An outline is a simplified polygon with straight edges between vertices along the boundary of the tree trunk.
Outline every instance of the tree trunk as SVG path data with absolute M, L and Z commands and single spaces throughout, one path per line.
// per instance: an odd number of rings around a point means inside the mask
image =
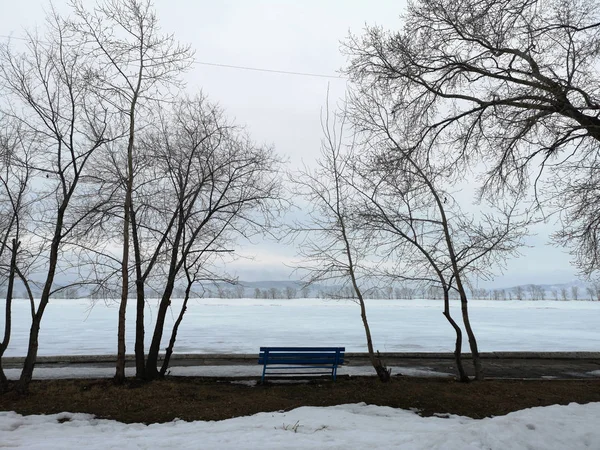
M 135 346 L 136 378 L 141 379 L 145 379 L 146 375 L 145 370 L 145 356 L 144 349 L 145 327 L 144 323 L 145 305 L 144 278 L 142 274 L 142 266 L 140 245 L 137 230 L 137 222 L 135 212 L 132 208 L 130 212 L 131 216 L 131 228 L 135 260 L 136 282 L 136 325 Z
M 0 356 L 0 394 L 3 394 L 7 392 L 9 388 L 9 385 L 8 380 L 4 372 L 2 365 L 2 359 Z
M 455 348 L 454 353 L 456 367 L 457 371 L 458 379 L 461 382 L 468 382 L 470 381 L 464 369 L 462 362 L 462 331 L 458 325 L 451 316 L 450 312 L 448 291 L 445 289 L 444 296 L 444 310 L 443 314 L 454 329 L 456 334 Z
M 145 378 L 145 363 L 144 340 L 145 336 L 144 317 L 145 302 L 144 287 L 143 281 L 138 279 L 136 283 L 137 300 L 136 307 L 136 326 L 135 349 L 136 373 L 136 378 L 143 379 Z
M 12 244 L 11 262 L 7 289 L 5 309 L 5 327 L 3 340 L 0 344 L 0 393 L 5 393 L 8 389 L 8 380 L 3 370 L 2 363 L 3 356 L 10 342 L 12 323 L 12 303 L 16 265 L 16 259 L 20 243 L 13 239 Z
M 151 344 L 150 346 L 146 363 L 146 378 L 149 380 L 157 379 L 160 375 L 158 371 L 158 359 L 166 315 L 171 302 L 171 297 L 174 287 L 174 277 L 170 277 L 164 290 L 157 314 L 156 323 Z
M 146 363 L 146 378 L 150 381 L 159 377 L 158 366 L 158 359 L 160 350 L 160 346 L 164 329 L 164 324 L 168 308 L 171 303 L 171 298 L 174 288 L 177 274 L 183 262 L 188 254 L 183 254 L 178 264 L 178 255 L 179 247 L 184 231 L 184 220 L 183 211 L 180 210 L 178 227 L 173 242 L 170 259 L 170 263 L 167 280 L 159 306 L 155 327 Z M 181 209 L 181 202 L 179 206 Z
M 484 376 L 476 339 L 470 323 L 467 298 L 464 289 L 460 289 L 461 307 L 463 322 L 467 333 L 472 356 L 475 374 L 475 379 L 479 381 L 483 380 Z
M 471 327 L 468 312 L 468 303 L 466 293 L 463 286 L 452 239 L 448 222 L 443 203 L 438 193 L 430 180 L 418 165 L 412 159 L 408 158 L 408 160 L 426 183 L 438 207 L 449 257 L 456 283 L 456 286 L 459 292 L 461 301 L 461 309 L 463 321 L 467 333 L 473 361 L 475 373 L 475 380 L 481 380 L 484 378 L 476 339 L 473 331 Z
M 33 318 L 29 336 L 28 349 L 19 381 L 18 382 L 16 388 L 17 392 L 21 394 L 26 394 L 31 381 L 37 357 L 39 332 L 44 311 L 49 301 L 49 288 L 46 293 L 43 293 L 37 311 Z
M 50 251 L 50 255 L 48 263 L 48 272 L 37 310 L 32 318 L 32 324 L 30 330 L 27 354 L 24 363 L 20 378 L 16 386 L 16 391 L 21 394 L 26 394 L 32 379 L 34 369 L 37 357 L 39 333 L 44 312 L 49 302 L 50 294 L 55 274 L 58 257 L 58 251 L 61 239 L 62 228 L 64 216 L 68 201 L 62 204 L 58 211 L 57 220 Z
M 338 212 L 338 220 L 340 221 L 343 240 L 346 248 L 346 253 L 348 260 L 348 270 L 353 289 L 358 299 L 361 310 L 361 317 L 366 336 L 368 353 L 370 361 L 377 374 L 380 381 L 383 382 L 389 382 L 391 378 L 391 372 L 382 362 L 378 351 L 376 355 L 373 347 L 371 334 L 366 313 L 366 308 L 363 295 L 355 275 L 354 264 L 351 252 L 350 244 L 347 235 L 343 217 Z
M 131 192 L 129 189 L 130 184 L 128 179 L 128 186 L 124 208 L 123 246 L 122 267 L 122 288 L 121 299 L 118 314 L 118 330 L 117 357 L 114 380 L 115 383 L 120 384 L 124 383 L 125 379 L 125 366 L 126 344 L 125 340 L 126 318 L 126 312 L 128 297 L 129 274 L 128 271 L 129 247 L 129 225 L 130 219 L 129 212 L 131 201 Z
M 362 295 L 360 295 L 359 300 L 361 311 L 361 316 L 366 336 L 368 353 L 370 361 L 376 372 L 380 381 L 383 382 L 389 382 L 391 378 L 391 371 L 385 366 L 380 357 L 379 352 L 376 355 L 373 347 L 370 329 L 367 318 L 366 309 Z
M 135 114 L 138 97 L 140 90 L 142 78 L 143 65 L 140 65 L 136 89 L 133 94 L 129 112 L 129 133 L 127 151 L 127 169 L 126 192 L 124 206 L 123 245 L 122 274 L 122 292 L 118 318 L 118 341 L 116 370 L 114 381 L 118 384 L 122 384 L 125 379 L 125 361 L 126 345 L 125 340 L 126 310 L 128 297 L 129 279 L 129 249 L 130 245 L 129 238 L 131 217 L 133 189 L 133 151 L 135 135 Z
M 183 319 L 185 313 L 187 309 L 187 304 L 189 299 L 192 283 L 188 283 L 186 289 L 185 296 L 180 313 L 174 325 L 171 335 L 168 347 L 167 347 L 165 355 L 160 372 L 160 378 L 164 377 L 169 366 L 170 360 L 176 340 L 178 329 Z

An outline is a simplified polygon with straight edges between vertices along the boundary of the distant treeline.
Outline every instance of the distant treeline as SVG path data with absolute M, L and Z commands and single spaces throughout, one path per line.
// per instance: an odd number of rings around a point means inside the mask
M 332 299 L 354 299 L 352 287 L 298 287 L 288 286 L 279 288 L 273 287 L 247 287 L 240 285 L 234 285 L 230 287 L 214 287 L 197 289 L 192 293 L 195 298 L 210 298 L 233 299 L 239 298 L 276 299 L 315 298 Z M 600 301 L 600 283 L 594 283 L 584 288 L 575 285 L 571 286 L 548 288 L 542 285 L 533 284 L 518 286 L 513 288 L 495 289 L 474 288 L 470 290 L 471 299 L 504 301 L 511 300 L 549 300 L 562 301 L 577 300 Z M 369 299 L 396 300 L 428 299 L 439 300 L 443 299 L 443 291 L 437 287 L 414 288 L 404 287 L 374 287 L 366 290 L 365 297 Z M 96 300 L 115 296 L 108 293 L 103 294 L 98 292 L 90 293 L 84 289 L 73 287 L 68 287 L 55 293 L 53 298 L 66 299 L 89 298 Z M 186 289 L 179 287 L 174 289 L 172 298 L 184 298 Z M 26 298 L 26 292 L 17 292 L 15 298 Z M 451 299 L 458 300 L 458 293 L 450 293 Z M 1 288 L 0 295 L 5 295 L 5 288 Z M 132 293 L 131 298 L 136 294 Z
M 471 299 L 480 300 L 564 300 L 583 300 L 600 301 L 600 283 L 596 283 L 583 289 L 576 286 L 546 289 L 544 286 L 532 284 L 502 289 L 493 289 L 475 288 L 471 289 Z M 208 289 L 202 297 L 209 298 L 245 298 L 268 299 L 318 298 L 343 299 L 354 299 L 352 287 L 328 289 L 321 287 L 317 289 L 306 288 L 300 289 L 292 287 L 280 288 L 245 288 L 241 286 L 233 286 L 235 287 L 212 290 Z M 375 287 L 365 290 L 365 297 L 371 299 L 398 299 L 402 300 L 423 299 L 443 299 L 443 293 L 441 289 L 437 287 L 416 288 L 402 287 L 389 287 L 379 288 Z M 457 292 L 451 292 L 450 297 L 455 300 L 459 299 Z

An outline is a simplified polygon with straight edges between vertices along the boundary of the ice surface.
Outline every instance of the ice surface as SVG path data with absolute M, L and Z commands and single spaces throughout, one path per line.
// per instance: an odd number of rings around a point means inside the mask
M 259 346 L 317 345 L 344 346 L 348 352 L 366 352 L 365 338 L 358 305 L 352 302 L 314 299 L 282 300 L 224 299 L 200 299 L 190 301 L 188 310 L 181 326 L 175 349 L 175 353 L 257 353 Z M 580 301 L 472 301 L 470 305 L 472 324 L 482 352 L 499 351 L 600 351 L 600 302 Z M 441 301 L 425 300 L 370 300 L 367 305 L 367 312 L 376 349 L 385 352 L 453 352 L 453 330 L 443 316 Z M 116 354 L 117 302 L 93 305 L 87 300 L 52 300 L 48 306 L 41 326 L 39 355 Z M 28 302 L 17 300 L 14 304 L 13 335 L 5 356 L 23 356 L 26 352 L 30 322 Z M 131 304 L 128 310 L 127 339 L 128 352 L 133 352 L 135 307 Z M 146 338 L 151 339 L 157 303 L 152 300 L 146 314 L 147 323 Z M 174 300 L 166 324 L 167 334 L 178 314 L 181 301 Z M 459 302 L 453 302 L 451 308 L 456 320 L 460 321 Z M 163 336 L 162 349 L 166 346 L 169 335 Z M 5 311 L 0 307 L 0 321 Z
M 361 404 L 351 404 L 325 408 L 303 407 L 284 413 L 264 413 L 214 422 L 191 422 L 177 421 L 160 424 L 125 424 L 113 421 L 96 419 L 92 415 L 65 413 L 43 416 L 22 416 L 13 412 L 0 412 L 0 447 L 35 449 L 59 448 L 64 449 L 81 449 L 133 448 L 142 449 L 166 448 L 189 449 L 205 448 L 210 449 L 358 449 L 463 450 L 515 450 L 519 449 L 572 450 L 600 448 L 600 428 L 596 425 L 600 412 L 600 402 L 583 405 L 577 404 L 532 408 L 497 417 L 478 420 L 453 415 L 423 418 L 411 411 Z

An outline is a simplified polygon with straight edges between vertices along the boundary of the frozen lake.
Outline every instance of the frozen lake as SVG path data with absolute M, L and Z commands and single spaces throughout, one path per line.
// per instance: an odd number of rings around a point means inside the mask
M 199 299 L 190 301 L 187 313 L 181 326 L 175 349 L 176 353 L 257 353 L 260 345 L 345 346 L 350 353 L 367 351 L 358 305 L 352 302 L 312 299 L 278 300 L 233 299 Z M 600 302 L 578 301 L 471 301 L 470 306 L 472 324 L 482 352 L 501 351 L 600 351 Z M 370 300 L 366 306 L 375 348 L 383 352 L 449 352 L 453 350 L 453 330 L 442 315 L 442 302 L 430 300 Z M 116 354 L 117 304 L 96 304 L 93 308 L 89 300 L 52 300 L 46 310 L 41 329 L 39 355 Z M 27 301 L 15 301 L 13 311 L 13 334 L 5 356 L 25 356 L 30 322 Z M 128 312 L 127 353 L 133 353 L 135 302 L 130 300 Z M 151 301 L 146 313 L 147 323 L 146 337 L 148 343 L 153 330 L 149 328 L 155 317 L 156 301 Z M 167 319 L 168 333 L 179 311 L 180 301 L 175 300 Z M 459 302 L 452 302 L 452 309 L 455 319 L 460 322 Z M 0 312 L 0 326 L 3 331 L 4 307 Z M 167 336 L 162 339 L 166 348 Z M 468 351 L 467 345 L 463 345 L 463 351 Z

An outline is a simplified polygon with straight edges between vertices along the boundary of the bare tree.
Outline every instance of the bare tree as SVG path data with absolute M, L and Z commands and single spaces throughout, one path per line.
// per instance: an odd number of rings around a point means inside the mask
M 297 289 L 294 287 L 290 286 L 286 286 L 285 291 L 285 298 L 288 299 L 292 299 L 296 298 L 297 294 Z
M 529 299 L 532 300 L 538 300 L 538 287 L 534 284 L 529 284 L 531 285 L 527 285 L 527 290 L 529 294 Z
M 312 170 L 305 168 L 303 172 L 292 178 L 297 194 L 309 202 L 309 218 L 306 223 L 297 224 L 293 231 L 302 237 L 300 248 L 300 255 L 302 259 L 300 270 L 306 273 L 305 279 L 308 285 L 335 280 L 351 287 L 353 296 L 358 304 L 365 333 L 368 352 L 371 363 L 381 382 L 390 381 L 390 372 L 374 349 L 369 323 L 367 317 L 365 288 L 361 285 L 366 274 L 365 266 L 369 253 L 369 245 L 363 233 L 352 225 L 351 211 L 352 201 L 356 196 L 347 180 L 352 147 L 347 148 L 344 141 L 345 123 L 346 118 L 344 114 L 338 116 L 330 115 L 328 106 L 321 121 L 324 136 L 321 146 L 321 155 L 316 169 Z
M 600 184 L 598 153 L 600 146 L 600 104 L 597 68 L 600 56 L 596 46 L 600 36 L 600 10 L 595 2 L 565 0 L 557 3 L 543 0 L 419 0 L 409 4 L 402 31 L 387 31 L 377 27 L 368 27 L 362 36 L 350 36 L 344 49 L 351 59 L 347 71 L 353 81 L 387 91 L 392 105 L 393 120 L 412 124 L 406 137 L 413 146 L 432 153 L 431 158 L 445 158 L 459 168 L 463 164 L 485 168 L 482 194 L 501 197 L 506 191 L 523 191 L 533 183 L 538 202 L 543 202 L 553 210 L 563 211 L 563 230 L 555 236 L 558 241 L 572 248 L 577 264 L 586 275 L 600 267 L 599 249 L 600 221 L 598 211 Z M 536 187 L 548 179 L 544 193 Z
M 525 291 L 523 287 L 522 286 L 518 286 L 514 288 L 514 291 L 516 300 L 523 300 L 525 295 Z
M 231 258 L 236 240 L 269 230 L 281 208 L 281 185 L 278 175 L 279 160 L 271 148 L 253 144 L 243 129 L 228 121 L 220 107 L 210 103 L 202 94 L 192 98 L 174 98 L 170 105 L 158 104 L 155 110 L 155 122 L 138 132 L 134 169 L 135 183 L 130 214 L 134 260 L 132 265 L 136 278 L 136 297 L 145 301 L 145 291 L 153 292 L 160 300 L 150 347 L 144 362 L 144 373 L 136 373 L 139 378 L 152 379 L 165 374 L 169 363 L 168 357 L 159 372 L 158 364 L 161 342 L 172 297 L 183 283 L 186 288 L 183 305 L 173 329 L 167 350 L 169 357 L 172 352 L 194 283 L 212 282 L 220 298 L 232 298 L 233 291 L 225 288 L 219 283 L 236 283 L 233 278 L 224 274 L 219 275 L 210 268 L 218 258 Z M 104 152 L 106 164 L 96 166 L 96 173 L 86 179 L 99 201 L 94 205 L 93 230 L 100 239 L 118 235 L 118 225 L 122 219 L 121 208 L 124 189 L 114 172 L 124 160 L 118 153 Z
M 239 299 L 244 298 L 245 298 L 245 287 L 241 284 L 236 284 L 234 289 L 235 293 L 234 296 Z
M 160 275 L 160 301 L 153 334 L 146 362 L 145 378 L 152 379 L 160 376 L 157 366 L 161 342 L 171 297 L 177 281 L 184 273 L 188 288 L 191 280 L 207 280 L 211 260 L 233 253 L 237 239 L 250 238 L 258 233 L 268 232 L 273 225 L 282 205 L 282 189 L 279 174 L 280 161 L 272 148 L 255 144 L 243 130 L 228 121 L 219 107 L 208 102 L 202 95 L 176 101 L 169 114 L 163 114 L 157 127 L 148 128 L 140 142 L 140 150 L 150 162 L 151 173 L 163 173 L 158 183 L 161 191 L 132 215 L 136 223 L 132 229 L 139 230 L 139 252 L 151 257 L 141 259 L 144 283 L 156 260 L 155 273 Z M 217 277 L 213 274 L 213 281 L 235 282 L 231 277 L 224 275 Z M 155 183 L 147 177 L 140 175 L 150 187 Z M 150 192 L 159 192 L 151 187 Z
M 568 300 L 568 293 L 567 288 L 563 287 L 560 290 L 560 292 L 561 300 L 566 301 Z
M 590 301 L 593 301 L 594 297 L 594 290 L 593 286 L 587 286 L 586 289 L 587 294 L 590 296 Z
M 0 393 L 8 391 L 8 381 L 2 367 L 2 358 L 10 342 L 12 327 L 12 302 L 15 294 L 14 287 L 19 278 L 24 279 L 25 286 L 30 291 L 28 282 L 24 275 L 28 273 L 23 266 L 23 256 L 21 251 L 24 225 L 31 205 L 30 188 L 31 168 L 29 164 L 29 157 L 31 150 L 28 146 L 31 142 L 20 124 L 3 117 L 0 121 L 0 278 L 2 285 L 7 284 L 5 295 L 4 332 L 0 345 Z
M 45 258 L 44 269 L 45 277 L 39 302 L 34 312 L 26 357 L 17 390 L 21 392 L 27 391 L 36 363 L 40 325 L 53 290 L 53 283 L 59 260 L 65 249 L 64 242 L 83 218 L 70 209 L 72 199 L 77 195 L 79 183 L 93 154 L 106 140 L 108 114 L 104 102 L 91 91 L 87 82 L 88 69 L 94 63 L 84 52 L 82 42 L 74 38 L 61 18 L 52 13 L 48 18 L 48 30 L 43 39 L 31 34 L 27 35 L 25 52 L 19 53 L 12 49 L 10 43 L 0 45 L 0 84 L 7 100 L 4 104 L 2 114 L 11 118 L 22 128 L 29 142 L 24 145 L 32 149 L 29 158 L 32 182 L 36 182 L 37 200 L 29 232 L 37 236 L 44 245 L 39 251 Z
M 541 300 L 545 300 L 546 296 L 546 292 L 543 286 L 537 286 L 537 297 Z
M 455 352 L 458 366 L 460 354 L 460 329 L 450 317 L 448 299 L 452 290 L 460 297 L 462 319 L 467 333 L 477 379 L 483 378 L 477 343 L 469 318 L 467 289 L 469 277 L 489 278 L 492 274 L 490 268 L 501 266 L 505 259 L 517 253 L 529 221 L 527 217 L 519 218 L 518 197 L 486 206 L 491 212 L 487 212 L 482 208 L 477 218 L 461 210 L 459 203 L 453 199 L 451 188 L 458 183 L 455 163 L 444 158 L 431 159 L 430 154 L 405 138 L 411 133 L 412 123 L 399 122 L 394 119 L 395 105 L 390 102 L 391 94 L 384 89 L 374 90 L 370 85 L 357 83 L 351 101 L 351 120 L 360 138 L 360 144 L 369 149 L 355 165 L 356 175 L 364 203 L 361 207 L 362 223 L 376 233 L 383 233 L 379 240 L 384 243 L 388 255 L 402 264 L 394 271 L 403 277 L 429 283 L 442 289 L 444 301 L 444 314 L 457 333 Z
M 578 286 L 574 286 L 571 286 L 571 299 L 577 301 L 578 299 L 579 294 L 579 290 Z
M 193 54 L 189 47 L 178 44 L 171 35 L 160 34 L 157 18 L 150 0 L 107 0 L 92 10 L 86 9 L 81 0 L 72 0 L 71 4 L 76 15 L 72 25 L 84 41 L 89 52 L 97 61 L 89 80 L 95 90 L 102 93 L 120 113 L 125 121 L 126 145 L 126 165 L 119 168 L 119 176 L 124 180 L 123 224 L 122 281 L 121 300 L 119 312 L 117 361 L 115 382 L 124 381 L 125 355 L 125 316 L 129 286 L 130 235 L 133 205 L 135 150 L 135 138 L 139 128 L 140 108 L 148 113 L 154 105 L 148 105 L 149 100 L 165 100 L 170 88 L 178 84 L 181 73 L 191 65 Z M 136 334 L 135 347 L 137 376 L 144 377 L 144 302 L 142 274 L 138 270 L 135 275 L 137 296 L 136 315 Z M 134 258 L 139 262 L 139 254 L 135 253 Z

